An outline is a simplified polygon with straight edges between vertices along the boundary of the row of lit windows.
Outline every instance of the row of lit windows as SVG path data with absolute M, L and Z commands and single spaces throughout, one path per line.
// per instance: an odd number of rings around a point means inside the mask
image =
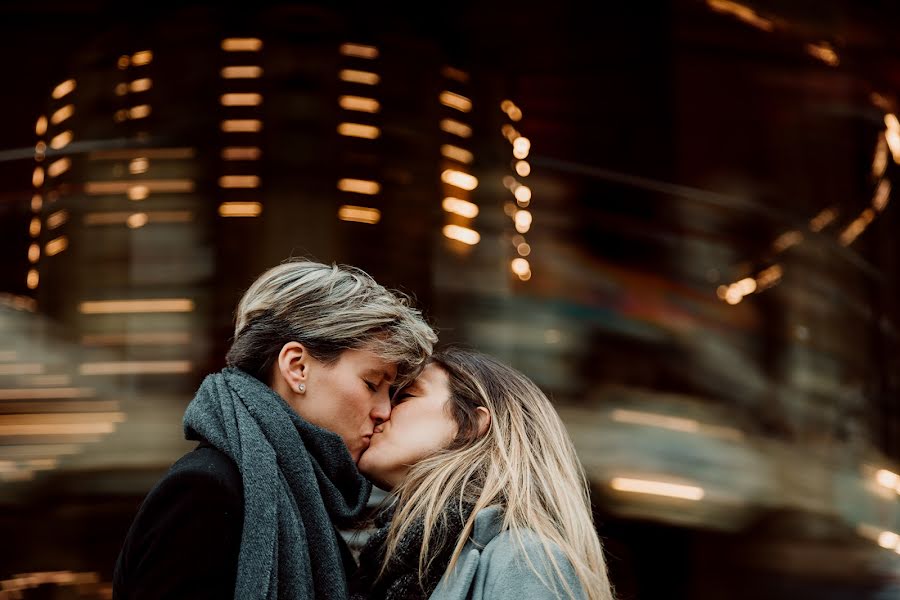
M 74 135 L 72 129 L 65 129 L 58 133 L 51 132 L 50 128 L 64 125 L 75 115 L 75 106 L 70 97 L 76 89 L 78 82 L 74 79 L 67 79 L 56 85 L 50 93 L 51 101 L 63 103 L 47 115 L 40 115 L 35 124 L 35 133 L 38 137 L 34 150 L 35 166 L 32 173 L 32 185 L 34 189 L 30 207 L 32 216 L 29 222 L 28 229 L 30 241 L 27 252 L 27 259 L 29 266 L 26 276 L 26 286 L 31 290 L 36 290 L 40 281 L 39 263 L 41 256 L 55 256 L 68 248 L 68 238 L 63 235 L 49 240 L 42 249 L 38 240 L 44 227 L 40 216 L 44 206 L 43 188 L 48 181 L 58 178 L 71 169 L 72 161 L 70 157 L 65 156 L 57 158 L 44 166 L 48 147 L 53 150 L 62 150 L 72 142 Z M 46 230 L 56 230 L 68 220 L 68 213 L 63 209 L 49 215 L 46 222 Z M 48 143 L 44 138 L 52 134 Z M 57 196 L 54 192 L 52 200 Z
M 261 106 L 264 100 L 261 93 L 242 90 L 227 91 L 220 96 L 219 103 L 230 114 L 220 122 L 220 129 L 229 136 L 229 143 L 221 150 L 221 158 L 229 167 L 238 165 L 242 172 L 238 174 L 226 174 L 219 177 L 218 184 L 222 190 L 229 190 L 229 199 L 219 204 L 218 214 L 222 217 L 258 217 L 262 212 L 262 203 L 255 197 L 258 192 L 253 192 L 251 198 L 241 198 L 239 190 L 258 190 L 261 185 L 261 177 L 253 172 L 254 161 L 258 161 L 262 154 L 261 147 L 254 145 L 247 145 L 244 134 L 259 133 L 263 127 L 263 121 L 259 118 L 232 118 L 233 112 L 246 110 Z M 220 76 L 226 85 L 236 84 L 242 81 L 260 79 L 263 74 L 263 67 L 259 64 L 263 43 L 261 39 L 253 37 L 235 38 L 222 39 L 221 48 L 230 58 L 236 57 L 241 63 L 226 65 L 220 71 Z M 240 144 L 231 145 L 231 133 L 241 140 Z
M 365 121 L 372 118 L 365 116 L 379 113 L 382 105 L 375 96 L 375 87 L 380 83 L 380 77 L 370 65 L 362 69 L 341 69 L 338 74 L 339 80 L 359 87 L 346 94 L 341 94 L 338 98 L 338 105 L 343 112 L 341 121 L 337 127 L 337 133 L 341 136 L 366 140 L 374 140 L 380 137 L 381 131 L 378 126 Z M 378 181 L 354 178 L 340 178 L 337 183 L 338 190 L 344 193 L 356 195 L 358 204 L 343 203 L 339 206 L 337 215 L 339 220 L 365 224 L 377 224 L 381 218 L 381 212 L 376 208 L 363 204 L 363 197 L 379 195 L 382 186 Z M 339 46 L 339 53 L 346 61 L 355 59 L 363 64 L 378 58 L 380 53 L 376 46 L 348 42 Z
M 480 235 L 472 225 L 472 221 L 479 213 L 479 206 L 471 201 L 470 194 L 478 185 L 478 179 L 467 171 L 475 159 L 471 151 L 462 147 L 472 135 L 473 131 L 471 126 L 463 121 L 473 108 L 473 103 L 470 99 L 456 92 L 445 89 L 438 95 L 438 102 L 449 110 L 446 116 L 439 121 L 439 128 L 454 138 L 451 143 L 442 144 L 440 148 L 441 155 L 449 161 L 441 173 L 441 179 L 444 189 L 443 199 L 441 206 L 445 214 L 445 224 L 442 230 L 443 235 L 447 238 L 468 246 L 473 246 L 479 243 Z M 454 67 L 445 67 L 441 73 L 448 81 L 448 87 L 468 81 L 468 74 Z
M 527 258 L 531 253 L 531 246 L 527 241 L 525 236 L 531 229 L 533 217 L 529 207 L 532 200 L 532 192 L 530 187 L 520 182 L 515 176 L 508 175 L 503 178 L 503 185 L 512 193 L 514 201 L 505 202 L 505 212 L 512 220 L 516 232 L 511 239 L 517 256 L 511 260 L 510 266 L 513 273 L 522 281 L 528 281 L 532 277 L 531 266 Z M 530 140 L 522 135 L 510 122 L 501 126 L 501 132 L 511 145 L 513 157 L 512 166 L 516 176 L 524 178 L 531 174 L 531 167 L 527 160 L 531 147 Z M 500 108 L 512 122 L 520 122 L 523 116 L 522 110 L 513 102 L 507 99 L 501 102 Z
M 152 64 L 154 57 L 152 50 L 147 49 L 136 52 L 130 55 L 121 55 L 117 62 L 118 68 L 128 74 L 133 73 L 128 69 L 140 69 L 135 71 L 133 77 L 130 81 L 118 83 L 114 89 L 115 96 L 125 97 L 131 94 L 143 94 L 153 88 L 153 80 L 146 76 L 146 71 L 142 68 Z M 131 106 L 115 111 L 113 118 L 116 123 L 122 123 L 129 120 L 140 120 L 148 118 L 152 113 L 152 108 L 145 98 L 139 96 L 131 102 L 137 102 Z

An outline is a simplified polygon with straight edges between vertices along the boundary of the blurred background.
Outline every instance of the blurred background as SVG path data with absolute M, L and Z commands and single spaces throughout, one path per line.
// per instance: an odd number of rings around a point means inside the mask
M 676 0 L 648 3 L 517 2 L 443 3 L 412 9 L 380 3 L 236 2 L 14 1 L 0 7 L 0 253 L 0 598 L 105 598 L 120 543 L 143 496 L 173 461 L 192 446 L 181 438 L 181 413 L 204 375 L 222 367 L 240 292 L 263 270 L 293 255 L 354 264 L 417 298 L 444 341 L 468 343 L 520 367 L 551 394 L 570 430 L 591 480 L 597 522 L 618 594 L 624 599 L 817 598 L 900 598 L 900 405 L 900 251 L 898 207 L 890 200 L 900 158 L 900 123 L 895 115 L 900 87 L 900 6 L 893 2 Z

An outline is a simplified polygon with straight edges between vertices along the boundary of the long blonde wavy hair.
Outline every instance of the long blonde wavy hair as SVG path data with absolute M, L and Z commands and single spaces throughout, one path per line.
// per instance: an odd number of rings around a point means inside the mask
M 575 597 L 554 557 L 553 546 L 560 548 L 571 564 L 589 600 L 613 600 L 602 549 L 594 526 L 586 478 L 566 430 L 548 398 L 530 379 L 508 366 L 484 354 L 451 347 L 432 356 L 430 360 L 448 373 L 450 392 L 448 408 L 459 429 L 455 440 L 446 448 L 417 463 L 391 495 L 398 500 L 386 541 L 382 574 L 403 537 L 418 523 L 424 523 L 424 536 L 419 562 L 420 581 L 437 552 L 432 549 L 455 543 L 447 573 L 454 568 L 473 529 L 476 514 L 481 509 L 498 504 L 503 510 L 502 530 L 508 530 L 530 561 L 521 533 L 531 529 L 541 541 L 547 559 L 571 599 Z M 474 507 L 458 539 L 448 539 L 447 508 L 456 503 L 461 512 L 465 503 Z M 486 433 L 479 430 L 478 407 L 486 408 L 491 417 Z

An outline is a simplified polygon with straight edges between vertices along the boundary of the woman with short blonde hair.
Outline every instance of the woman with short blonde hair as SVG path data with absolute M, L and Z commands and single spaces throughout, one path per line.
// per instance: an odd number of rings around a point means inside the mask
M 264 272 L 249 288 L 238 305 L 234 340 L 224 370 L 207 377 L 186 410 L 183 425 L 186 438 L 200 445 L 179 460 L 147 496 L 127 536 L 114 575 L 115 598 L 345 599 L 348 592 L 346 576 L 357 568 L 351 554 L 335 527 L 349 527 L 365 507 L 372 487 L 358 472 L 356 464 L 377 426 L 390 416 L 390 391 L 415 375 L 431 352 L 437 336 L 403 295 L 387 290 L 360 269 L 295 259 Z
M 599 539 L 594 527 L 586 479 L 565 428 L 547 397 L 523 374 L 484 354 L 458 349 L 436 353 L 416 380 L 397 394 L 390 420 L 379 426 L 359 464 L 361 472 L 392 493 L 395 502 L 361 553 L 361 570 L 352 583 L 353 599 L 429 598 L 437 600 L 568 598 L 611 600 L 613 596 Z

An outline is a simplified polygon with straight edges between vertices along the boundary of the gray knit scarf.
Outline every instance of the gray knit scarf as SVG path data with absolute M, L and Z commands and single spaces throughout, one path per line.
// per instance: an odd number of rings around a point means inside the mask
M 348 526 L 365 508 L 372 486 L 361 476 L 340 436 L 302 420 L 277 393 L 257 379 L 238 369 L 227 368 L 206 378 L 184 414 L 184 427 L 186 439 L 204 441 L 230 457 L 238 467 L 243 480 L 244 518 L 234 598 L 242 600 L 292 598 L 345 599 L 349 593 L 335 526 Z

